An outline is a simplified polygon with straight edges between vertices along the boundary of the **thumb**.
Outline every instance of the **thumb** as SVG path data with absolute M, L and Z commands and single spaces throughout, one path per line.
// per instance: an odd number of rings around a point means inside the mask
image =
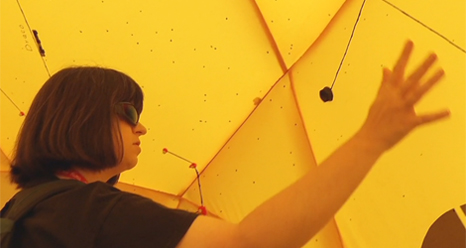
M 383 75 L 382 84 L 387 84 L 390 80 L 392 72 L 391 70 L 385 67 L 383 69 Z

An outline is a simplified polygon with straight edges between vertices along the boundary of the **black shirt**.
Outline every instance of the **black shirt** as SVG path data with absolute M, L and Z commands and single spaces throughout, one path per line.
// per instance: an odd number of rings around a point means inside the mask
M 175 248 L 198 215 L 185 211 L 167 208 L 147 198 L 121 191 L 104 182 L 97 182 L 78 186 L 40 202 L 22 222 L 15 231 L 21 235 L 14 238 L 17 247 L 46 247 L 51 248 L 58 247 L 62 248 L 110 247 L 114 248 L 125 247 Z

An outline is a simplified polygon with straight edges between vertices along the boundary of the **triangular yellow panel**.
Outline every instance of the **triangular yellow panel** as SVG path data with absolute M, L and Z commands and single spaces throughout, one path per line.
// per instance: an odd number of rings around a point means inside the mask
M 265 24 L 270 31 L 277 46 L 280 54 L 287 68 L 291 67 L 304 53 L 308 48 L 318 37 L 335 15 L 344 2 L 343 0 L 325 1 L 312 0 L 306 1 L 293 0 L 279 1 L 255 0 L 264 19 Z
M 345 5 L 345 11 L 336 20 L 318 45 L 312 47 L 293 69 L 293 82 L 295 82 L 299 101 L 317 160 L 321 161 L 339 145 L 351 136 L 363 122 L 369 106 L 374 98 L 381 81 L 382 66 L 391 67 L 395 62 L 406 40 L 411 39 L 416 43 L 410 69 L 419 64 L 431 51 L 435 51 L 439 57 L 438 66 L 442 66 L 446 72 L 446 79 L 431 92 L 419 104 L 417 109 L 420 113 L 449 108 L 453 114 L 450 119 L 416 130 L 380 160 L 364 182 L 337 215 L 336 219 L 346 247 L 420 247 L 430 226 L 441 214 L 466 202 L 465 135 L 466 118 L 465 97 L 466 56 L 463 51 L 393 7 L 382 1 L 368 1 L 365 7 L 351 44 L 333 89 L 335 97 L 333 102 L 323 103 L 319 97 L 319 91 L 325 86 L 330 86 L 344 53 L 347 43 L 345 33 L 341 32 L 360 9 L 363 1 L 354 1 Z M 465 34 L 460 24 L 455 32 L 459 38 Z
M 148 134 L 142 138 L 143 152 L 139 158 L 139 166 L 121 177 L 123 181 L 131 184 L 136 183 L 144 187 L 157 189 L 175 195 L 181 193 L 194 179 L 194 175 L 180 161 L 162 154 L 162 149 L 166 147 L 195 162 L 202 168 L 214 155 L 255 106 L 253 100 L 264 95 L 283 73 L 254 3 L 246 1 L 240 2 L 229 2 L 209 1 L 201 6 L 197 2 L 173 1 L 169 3 L 140 1 L 124 2 L 102 1 L 54 2 L 41 2 L 21 1 L 22 7 L 32 27 L 38 30 L 47 56 L 47 63 L 52 73 L 68 65 L 97 65 L 119 69 L 135 78 L 145 91 L 145 106 L 141 121 L 148 129 Z M 38 79 L 37 84 L 43 83 Z
M 196 174 L 189 166 L 194 161 L 200 170 L 203 196 L 209 214 L 237 222 L 262 202 L 294 181 L 315 166 L 355 133 L 363 121 L 380 84 L 382 67 L 394 65 L 406 39 L 412 39 L 416 45 L 409 70 L 417 65 L 433 50 L 439 55 L 439 65 L 446 71 L 446 78 L 416 107 L 419 113 L 448 108 L 453 112 L 450 119 L 418 129 L 381 158 L 367 178 L 333 219 L 306 247 L 358 248 L 387 247 L 407 248 L 421 247 L 428 232 L 438 218 L 448 211 L 459 212 L 466 201 L 466 51 L 466 2 L 462 0 L 442 1 L 364 0 L 300 1 L 296 0 L 252 1 L 130 1 L 49 1 L 1 0 L 1 95 L 0 146 L 2 151 L 1 202 L 15 192 L 7 180 L 8 161 L 19 129 L 33 97 L 51 73 L 69 65 L 97 65 L 118 69 L 129 74 L 142 86 L 145 94 L 145 104 L 141 122 L 148 128 L 148 134 L 141 139 L 143 149 L 137 168 L 122 175 L 121 189 L 150 197 L 169 207 L 196 211 L 200 202 Z M 323 103 L 318 92 L 326 86 L 333 87 L 334 98 L 332 102 Z M 32 31 L 36 31 L 46 55 L 41 57 Z M 161 152 L 164 147 L 189 161 Z
M 242 126 L 222 149 L 204 171 L 200 179 L 205 203 L 208 210 L 226 220 L 238 222 L 261 203 L 298 179 L 312 167 L 316 165 L 307 137 L 293 94 L 288 76 L 284 76 Z M 332 221 L 323 232 L 314 238 L 307 247 L 329 247 L 339 247 L 340 241 L 337 230 Z M 190 200 L 199 203 L 199 192 L 197 183 L 193 183 L 185 197 Z M 289 202 L 289 211 L 293 211 L 293 202 Z
M 0 10 L 1 10 L 0 28 L 2 33 L 1 36 L 1 51 L 0 55 L 1 67 L 0 72 L 1 90 L 2 90 L 0 98 L 1 102 L 1 147 L 6 156 L 10 157 L 15 142 L 17 133 L 25 117 L 21 113 L 27 114 L 30 105 L 40 86 L 37 82 L 42 82 L 46 80 L 48 75 L 41 56 L 38 51 L 34 36 L 30 29 L 21 12 L 16 1 L 2 1 Z

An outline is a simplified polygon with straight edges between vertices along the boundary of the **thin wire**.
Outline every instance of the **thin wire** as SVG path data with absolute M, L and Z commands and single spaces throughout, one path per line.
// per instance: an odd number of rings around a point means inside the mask
M 19 4 L 19 0 L 17 0 L 17 3 L 20 10 L 22 14 L 29 31 L 31 35 L 34 39 L 37 47 L 40 44 L 37 44 L 36 36 L 33 33 L 29 23 L 27 19 L 23 9 L 20 3 Z M 0 88 L 0 90 L 8 99 L 16 108 L 21 114 L 25 114 L 22 111 L 8 95 Z M 41 54 L 41 58 L 44 66 L 49 77 L 51 77 L 50 71 L 43 56 Z
M 12 104 L 21 112 L 21 110 L 15 103 L 3 90 L 3 89 L 0 88 L 1 92 L 5 95 Z
M 203 197 L 201 184 L 200 179 L 200 174 L 198 170 L 196 169 L 198 168 L 194 168 L 196 172 L 197 176 L 199 190 L 200 196 L 201 206 L 204 206 L 204 202 Z
M 200 178 L 200 174 L 196 167 L 194 167 L 197 177 L 198 184 L 200 197 L 201 205 L 202 206 L 204 206 L 204 202 L 203 198 L 201 182 Z M 176 154 L 172 152 L 168 151 L 168 149 L 167 148 L 166 152 L 178 158 L 190 163 L 190 164 L 194 164 L 194 163 L 183 157 Z
M 349 40 L 345 51 L 342 59 L 339 66 L 332 84 L 331 87 L 332 90 L 336 81 L 340 71 L 343 63 L 345 59 L 355 32 L 358 22 L 359 24 L 360 17 L 361 15 L 366 2 L 366 0 L 364 0 L 359 12 L 357 19 L 353 28 L 352 33 Z
M 24 19 L 29 30 L 32 38 L 33 36 L 37 47 L 40 45 L 38 44 L 37 43 L 36 37 L 33 33 L 30 25 L 27 19 L 23 9 L 19 1 L 20 0 L 17 0 L 17 3 L 19 7 Z M 46 56 L 42 56 L 41 54 L 41 58 L 44 66 L 49 77 L 51 77 L 51 75 L 48 67 L 44 58 Z
M 183 160 L 192 164 L 193 162 L 190 161 L 176 154 L 169 151 L 167 151 L 167 153 L 171 153 L 170 154 L 179 158 Z
M 420 24 L 424 27 L 426 28 L 440 37 L 445 40 L 453 46 L 455 47 L 464 53 L 466 53 L 466 49 L 462 48 L 446 37 L 433 29 L 425 24 L 419 20 L 410 15 L 406 12 L 399 8 L 393 4 L 385 0 L 381 0 L 386 3 L 408 17 Z

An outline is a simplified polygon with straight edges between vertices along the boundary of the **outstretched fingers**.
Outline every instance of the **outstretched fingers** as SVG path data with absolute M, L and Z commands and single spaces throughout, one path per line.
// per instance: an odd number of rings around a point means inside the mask
M 382 84 L 388 84 L 390 82 L 391 78 L 392 71 L 389 69 L 385 67 L 383 69 L 383 75 Z
M 435 74 L 428 79 L 427 82 L 417 87 L 412 89 L 406 97 L 407 97 L 407 102 L 409 105 L 413 105 L 417 103 L 426 93 L 432 89 L 432 87 L 436 85 L 443 78 L 445 74 L 443 70 L 438 70 Z
M 420 81 L 426 74 L 431 68 L 436 61 L 437 59 L 437 55 L 435 54 L 431 54 L 431 55 L 427 57 L 424 61 L 407 79 L 404 85 L 402 85 L 402 89 L 403 94 L 409 94 L 409 91 L 415 89 L 420 85 Z
M 395 66 L 394 67 L 392 75 L 392 84 L 395 86 L 399 86 L 403 83 L 405 70 L 414 45 L 412 41 L 407 41 L 401 55 L 400 56 Z
M 447 117 L 450 116 L 450 111 L 448 110 L 445 110 L 430 114 L 419 115 L 418 118 L 417 126 L 418 126 L 429 123 L 434 122 Z

